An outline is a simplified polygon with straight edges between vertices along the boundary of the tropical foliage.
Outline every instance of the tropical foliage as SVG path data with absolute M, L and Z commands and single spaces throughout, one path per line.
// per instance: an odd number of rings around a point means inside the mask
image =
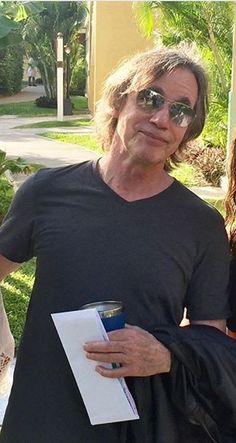
M 45 2 L 36 2 L 42 7 L 42 11 L 35 15 L 30 15 L 23 29 L 23 37 L 25 44 L 27 53 L 35 60 L 43 81 L 47 97 L 52 98 L 56 98 L 56 56 L 57 34 L 59 32 L 63 33 L 64 43 L 69 43 L 71 51 L 72 71 L 76 61 L 75 59 L 79 49 L 79 39 L 78 31 L 83 24 L 87 13 L 87 9 L 84 2 L 78 1 L 47 1 Z
M 6 172 L 9 171 L 14 174 L 19 173 L 29 174 L 34 172 L 43 167 L 43 165 L 30 163 L 27 163 L 27 161 L 19 157 L 15 159 L 10 159 L 6 157 L 6 151 L 0 150 L 0 225 L 4 217 L 5 216 L 11 202 L 13 195 L 13 188 L 12 181 L 6 178 Z
M 9 171 L 13 173 L 21 173 L 28 174 L 34 172 L 41 167 L 42 167 L 42 165 L 32 164 L 29 163 L 25 160 L 19 157 L 15 159 L 8 159 L 6 155 L 6 151 L 0 150 L 0 176 L 1 176 L 7 171 Z
M 140 25 L 144 33 L 149 36 L 154 35 L 157 43 L 161 43 L 167 46 L 178 45 L 185 43 L 195 45 L 195 50 L 200 53 L 205 63 L 210 78 L 211 94 L 211 101 L 209 117 L 203 135 L 203 139 L 209 144 L 225 147 L 226 145 L 227 110 L 228 92 L 230 88 L 231 61 L 232 53 L 233 2 L 203 1 L 193 1 L 189 2 L 183 1 L 148 1 L 146 2 L 135 2 L 136 11 Z
M 15 61 L 16 69 L 6 70 L 5 75 L 1 70 L 1 63 L 0 66 L 0 86 L 11 84 L 5 92 L 15 92 L 20 88 L 23 70 L 22 71 L 23 59 L 23 46 L 27 55 L 33 57 L 36 63 L 45 87 L 46 94 L 48 98 L 56 98 L 56 46 L 57 42 L 56 38 L 58 32 L 63 33 L 65 43 L 69 43 L 71 51 L 70 59 L 71 63 L 71 68 L 70 72 L 73 78 L 73 88 L 75 91 L 84 89 L 86 71 L 85 66 L 85 54 L 79 42 L 79 36 L 78 32 L 84 22 L 87 12 L 87 7 L 83 1 L 43 1 L 31 2 L 23 1 L 13 2 L 2 1 L 0 4 L 0 50 L 2 47 L 1 57 L 2 65 L 6 67 L 10 55 L 9 48 L 11 48 L 11 65 Z M 75 75 L 73 76 L 73 68 L 79 73 L 81 86 L 76 84 Z M 11 81 L 11 77 L 19 79 L 16 89 Z
M 12 200 L 14 193 L 13 185 L 8 181 L 6 177 L 2 176 L 0 176 L 0 224 L 1 224 L 8 210 Z
M 22 36 L 22 30 L 25 22 L 29 14 L 39 13 L 40 8 L 32 2 L 28 2 L 23 4 L 12 1 L 13 2 L 0 2 L 0 93 L 7 94 L 12 94 L 21 90 L 23 73 L 23 62 L 24 50 Z
M 22 44 L 20 43 L 14 45 L 10 45 L 6 47 L 0 47 L 0 94 L 5 94 L 10 95 L 16 93 L 20 91 L 22 87 L 23 67 L 23 60 L 24 52 Z

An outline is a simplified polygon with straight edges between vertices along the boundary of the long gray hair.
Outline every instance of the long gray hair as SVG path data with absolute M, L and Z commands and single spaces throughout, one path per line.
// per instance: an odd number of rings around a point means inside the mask
M 161 77 L 166 73 L 169 73 L 178 68 L 188 69 L 194 75 L 198 85 L 198 98 L 195 107 L 196 117 L 188 128 L 183 139 L 176 152 L 172 154 L 166 162 L 165 169 L 168 171 L 172 169 L 171 164 L 175 165 L 181 161 L 179 155 L 183 149 L 187 142 L 194 139 L 199 136 L 203 129 L 208 109 L 208 83 L 205 71 L 201 65 L 192 58 L 189 57 L 184 49 L 178 49 L 160 48 L 138 54 L 127 60 L 123 61 L 121 65 L 107 79 L 104 85 L 103 93 L 100 101 L 97 106 L 95 118 L 97 133 L 98 138 L 104 149 L 108 150 L 111 145 L 118 119 L 112 115 L 112 110 L 119 111 L 124 96 L 132 92 L 137 92 Z

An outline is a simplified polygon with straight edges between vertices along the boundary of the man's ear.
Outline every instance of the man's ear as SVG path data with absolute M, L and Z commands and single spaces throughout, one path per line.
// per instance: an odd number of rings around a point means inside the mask
M 112 110 L 111 108 L 110 115 L 114 118 L 118 118 L 119 116 L 119 111 L 118 110 L 113 108 Z
M 119 111 L 114 108 L 113 108 L 110 106 L 106 106 L 105 111 L 110 116 L 114 118 L 118 118 L 119 114 Z
M 113 118 L 117 118 L 118 119 L 120 113 L 124 106 L 126 102 L 127 95 L 123 95 L 123 96 L 120 103 L 119 109 L 114 109 L 116 108 L 111 109 L 111 115 Z

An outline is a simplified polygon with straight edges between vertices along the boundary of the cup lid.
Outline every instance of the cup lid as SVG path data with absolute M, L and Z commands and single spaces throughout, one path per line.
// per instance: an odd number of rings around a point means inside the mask
M 97 302 L 89 303 L 84 305 L 79 309 L 92 309 L 90 308 L 97 309 L 97 310 L 101 318 L 106 318 L 115 316 L 119 314 L 123 311 L 123 306 L 122 302 L 118 301 L 99 301 L 101 302 Z

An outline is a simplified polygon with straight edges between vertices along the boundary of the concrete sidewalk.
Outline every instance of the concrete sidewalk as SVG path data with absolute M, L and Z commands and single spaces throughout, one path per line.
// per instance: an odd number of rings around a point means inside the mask
M 12 158 L 21 156 L 29 162 L 36 163 L 41 163 L 48 167 L 64 166 L 73 163 L 78 163 L 88 159 L 96 158 L 98 155 L 94 152 L 74 144 L 68 144 L 46 138 L 40 137 L 39 133 L 50 131 L 50 129 L 42 128 L 16 129 L 14 127 L 44 121 L 52 121 L 52 129 L 57 132 L 90 133 L 94 130 L 90 127 L 66 128 L 53 128 L 53 121 L 57 121 L 57 116 L 43 117 L 18 117 L 14 115 L 4 115 L 0 117 L 1 136 L 0 137 L 0 149 L 5 150 L 8 157 Z M 0 96 L 0 105 L 33 100 L 41 95 L 45 94 L 43 85 L 25 87 L 21 92 L 13 96 L 5 97 Z M 79 119 L 80 115 L 65 116 L 63 120 Z
M 32 101 L 41 96 L 45 95 L 44 85 L 38 85 L 36 86 L 27 86 L 23 89 L 17 94 L 10 96 L 0 96 L 0 105 L 3 104 L 8 104 L 12 103 L 21 102 Z

